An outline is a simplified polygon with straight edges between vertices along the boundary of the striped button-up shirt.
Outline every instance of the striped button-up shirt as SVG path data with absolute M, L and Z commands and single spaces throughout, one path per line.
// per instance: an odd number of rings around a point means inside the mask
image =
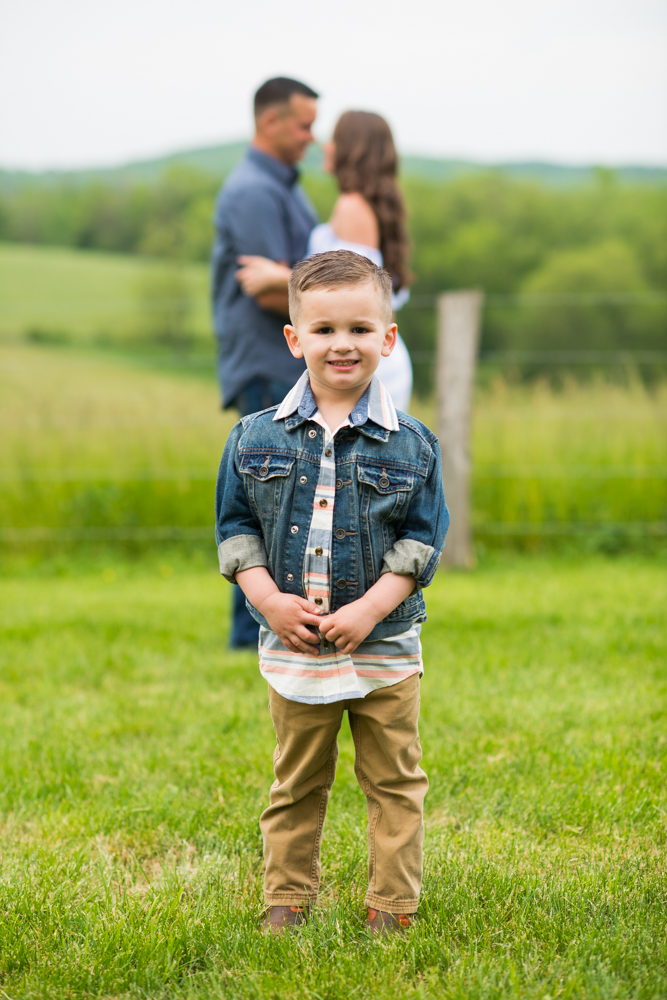
M 362 642 L 352 654 L 342 654 L 334 644 L 321 640 L 318 659 L 288 651 L 276 634 L 265 628 L 260 628 L 259 647 L 260 671 L 274 689 L 289 700 L 313 704 L 360 698 L 378 688 L 392 685 L 415 673 L 423 674 L 420 635 L 421 625 L 416 625 L 404 633 L 385 639 Z M 323 445 L 306 550 L 304 581 L 306 598 L 319 606 L 324 614 L 329 613 L 331 549 L 336 488 L 335 435 L 342 427 L 353 426 L 368 418 L 389 430 L 398 431 L 398 421 L 391 397 L 377 376 L 347 419 L 332 432 L 316 407 L 307 371 L 280 405 L 273 420 L 281 420 L 298 410 L 305 417 L 323 428 Z

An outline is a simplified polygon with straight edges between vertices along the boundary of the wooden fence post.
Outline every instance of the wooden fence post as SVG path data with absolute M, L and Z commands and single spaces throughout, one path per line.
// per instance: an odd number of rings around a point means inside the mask
M 445 495 L 451 517 L 451 521 L 443 557 L 443 564 L 451 567 L 468 568 L 474 564 L 470 512 L 470 423 L 476 359 L 479 340 L 484 293 L 479 290 L 465 290 L 439 294 L 437 304 L 438 318 L 436 378 L 437 382 L 438 430 L 443 460 L 443 476 Z

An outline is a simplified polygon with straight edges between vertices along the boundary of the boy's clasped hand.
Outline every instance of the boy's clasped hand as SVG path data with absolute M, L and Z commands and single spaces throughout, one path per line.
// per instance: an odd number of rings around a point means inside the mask
M 351 654 L 368 635 L 383 616 L 371 602 L 363 597 L 329 615 L 323 615 L 317 605 L 297 595 L 276 592 L 267 596 L 261 606 L 257 608 L 266 619 L 270 627 L 290 651 L 316 657 L 320 656 L 320 644 L 321 640 L 334 645 L 342 654 Z

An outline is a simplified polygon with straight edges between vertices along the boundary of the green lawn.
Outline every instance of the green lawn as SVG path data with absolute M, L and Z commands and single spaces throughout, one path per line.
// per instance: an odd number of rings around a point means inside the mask
M 427 801 L 426 876 L 420 922 L 404 940 L 381 943 L 367 939 L 362 929 L 365 864 L 365 806 L 352 773 L 351 740 L 343 733 L 341 758 L 325 835 L 323 904 L 314 922 L 295 940 L 267 940 L 256 930 L 261 904 L 261 850 L 257 819 L 271 783 L 272 729 L 254 656 L 228 653 L 225 643 L 229 589 L 216 574 L 213 552 L 188 559 L 168 550 L 140 561 L 67 559 L 0 579 L 0 811 L 0 996 L 7 998 L 149 997 L 300 998 L 655 998 L 667 996 L 667 888 L 664 854 L 667 812 L 666 641 L 667 574 L 657 559 L 566 561 L 517 558 L 486 564 L 470 575 L 439 575 L 428 595 L 421 733 L 431 788 Z
M 190 263 L 181 268 L 140 257 L 92 251 L 0 243 L 0 337 L 13 339 L 27 336 L 44 342 L 84 344 L 131 345 L 145 334 L 145 298 L 154 311 L 158 298 L 177 296 L 182 289 L 172 287 L 182 272 L 185 292 L 190 301 L 191 312 L 186 324 L 196 343 L 213 353 L 208 287 L 209 277 L 207 264 Z

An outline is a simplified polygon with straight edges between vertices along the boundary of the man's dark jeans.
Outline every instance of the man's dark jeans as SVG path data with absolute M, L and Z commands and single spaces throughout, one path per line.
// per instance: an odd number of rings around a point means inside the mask
M 234 405 L 242 417 L 279 404 L 293 386 L 273 379 L 255 378 L 246 384 L 234 401 Z M 256 647 L 258 642 L 259 626 L 247 609 L 244 595 L 240 587 L 236 585 L 233 596 L 233 618 L 230 644 L 232 648 Z

